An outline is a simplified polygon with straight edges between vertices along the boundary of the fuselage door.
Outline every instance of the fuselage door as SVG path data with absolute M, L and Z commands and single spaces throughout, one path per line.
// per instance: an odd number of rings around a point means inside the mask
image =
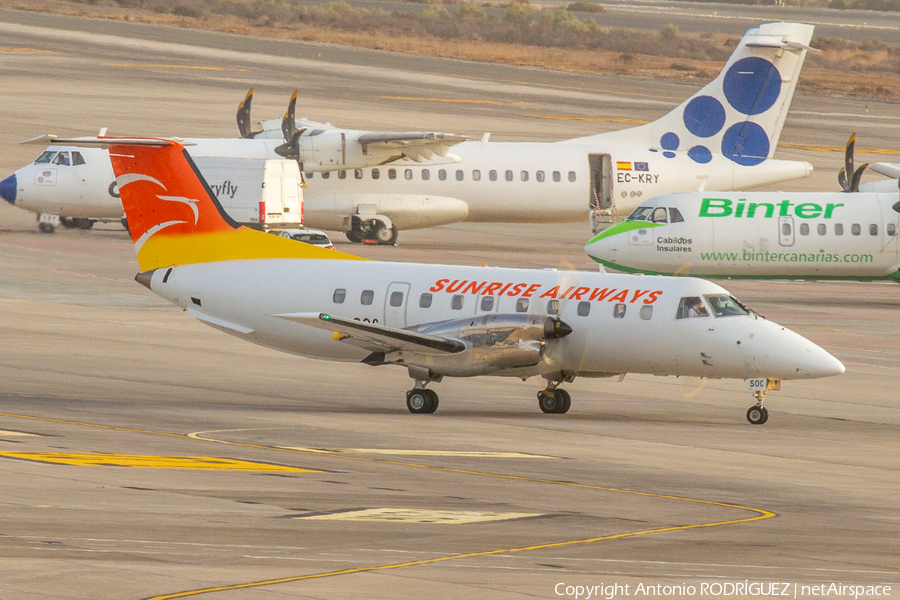
M 392 282 L 388 287 L 384 304 L 385 309 L 384 318 L 384 326 L 393 327 L 401 328 L 406 327 L 406 310 L 410 287 L 410 283 Z
M 588 154 L 591 180 L 591 189 L 589 201 L 589 206 L 590 210 L 605 210 L 612 208 L 612 200 L 613 188 L 612 190 L 611 157 L 607 154 Z
M 779 234 L 779 242 L 781 246 L 788 247 L 794 245 L 794 224 L 792 216 L 780 216 L 778 220 Z

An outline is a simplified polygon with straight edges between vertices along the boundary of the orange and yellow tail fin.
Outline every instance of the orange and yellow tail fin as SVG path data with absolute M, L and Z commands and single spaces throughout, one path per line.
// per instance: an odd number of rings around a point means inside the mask
M 258 231 L 238 224 L 226 214 L 183 146 L 171 140 L 139 138 L 111 138 L 106 141 L 141 271 L 186 264 L 247 259 L 282 258 L 365 260 L 355 256 L 318 247 Z

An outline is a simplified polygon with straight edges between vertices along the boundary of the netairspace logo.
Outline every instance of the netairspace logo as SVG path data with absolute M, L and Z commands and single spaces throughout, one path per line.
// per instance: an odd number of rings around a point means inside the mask
M 559 583 L 555 585 L 554 590 L 556 596 L 580 600 L 612 600 L 623 597 L 705 597 L 720 598 L 749 596 L 754 597 L 819 598 L 831 597 L 836 598 L 874 598 L 891 596 L 891 586 L 879 585 L 851 585 L 840 583 L 829 583 L 812 585 L 784 582 L 753 582 L 746 580 L 742 582 L 708 583 L 702 582 L 696 585 L 684 584 L 620 584 L 574 585 Z

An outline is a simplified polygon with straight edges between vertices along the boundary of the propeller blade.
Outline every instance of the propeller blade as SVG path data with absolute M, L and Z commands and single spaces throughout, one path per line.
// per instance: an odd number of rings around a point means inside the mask
M 838 181 L 841 187 L 844 192 L 850 192 L 850 187 L 849 183 L 847 179 L 847 172 L 843 166 L 839 172 L 838 177 Z
M 854 174 L 852 179 L 851 186 L 851 192 L 859 192 L 859 184 L 864 170 L 868 167 L 868 162 L 859 167 Z
M 287 111 L 284 116 L 282 122 L 282 131 L 286 142 L 290 144 L 293 140 L 296 129 L 295 113 L 296 103 L 298 96 L 298 90 L 295 90 L 290 100 Z
M 251 88 L 244 100 L 239 105 L 237 112 L 237 123 L 241 137 L 242 138 L 251 138 L 255 135 L 252 131 L 251 118 L 251 107 L 254 88 Z
M 283 144 L 276 147 L 274 151 L 281 156 L 285 158 L 290 158 L 300 161 L 299 140 L 300 136 L 308 129 L 304 128 L 299 130 L 294 131 L 290 140 Z
M 854 157 L 855 135 L 855 131 L 849 139 L 845 149 L 845 168 L 847 173 L 854 173 Z

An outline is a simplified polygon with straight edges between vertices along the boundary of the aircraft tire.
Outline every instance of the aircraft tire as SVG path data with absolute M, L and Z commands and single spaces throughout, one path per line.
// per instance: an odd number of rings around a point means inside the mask
M 347 239 L 353 243 L 359 243 L 362 241 L 363 235 L 359 232 L 355 230 L 351 230 L 346 232 L 345 233 Z
M 761 425 L 767 422 L 768 418 L 768 412 L 766 408 L 761 406 L 754 406 L 747 410 L 747 418 L 750 423 L 754 425 Z
M 50 234 L 54 233 L 56 228 L 52 225 L 48 223 L 39 223 L 39 230 L 43 233 Z
M 130 230 L 127 219 L 124 217 L 122 217 L 121 222 L 121 224 L 126 231 L 126 232 L 130 234 Z
M 557 389 L 556 393 L 562 397 L 562 401 L 559 410 L 557 411 L 559 414 L 563 414 L 567 413 L 570 408 L 572 403 L 570 394 L 566 391 L 561 389 Z
M 423 390 L 429 395 L 429 401 L 427 410 L 423 411 L 428 414 L 434 413 L 437 409 L 439 404 L 439 400 L 438 396 L 436 392 L 432 390 Z
M 398 236 L 398 229 L 394 226 L 388 228 L 383 225 L 378 225 L 372 234 L 373 239 L 377 241 L 379 245 L 394 245 Z
M 74 218 L 60 218 L 60 224 L 66 229 L 73 229 L 78 227 L 78 219 Z
M 95 222 L 93 220 L 85 218 L 79 218 L 75 220 L 75 224 L 77 228 L 84 230 L 88 230 L 92 228 Z
M 557 394 L 557 390 L 541 390 L 537 396 L 540 409 L 547 414 L 551 414 L 558 413 L 563 401 L 563 397 Z
M 432 402 L 431 397 L 430 390 L 420 389 L 414 389 L 407 392 L 407 406 L 410 412 L 414 414 L 427 414 L 429 409 L 433 403 L 436 409 L 437 402 Z

